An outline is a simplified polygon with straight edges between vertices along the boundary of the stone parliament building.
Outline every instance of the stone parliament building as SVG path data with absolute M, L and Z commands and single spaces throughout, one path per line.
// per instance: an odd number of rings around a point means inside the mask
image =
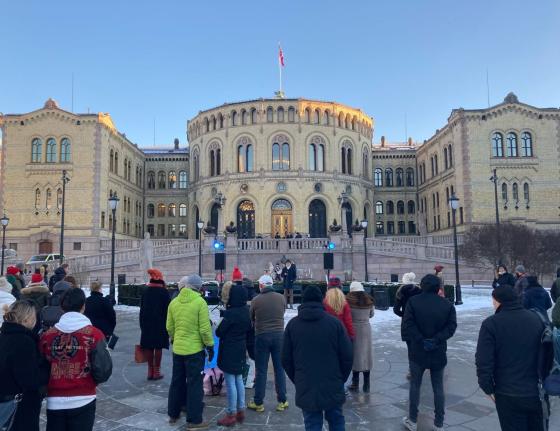
M 236 234 L 224 238 L 226 251 L 266 250 L 268 246 L 293 254 L 293 250 L 282 245 L 286 238 L 302 236 L 301 250 L 308 249 L 310 260 L 325 243 L 310 240 L 335 238 L 341 253 L 334 265 L 364 272 L 363 258 L 353 257 L 360 248 L 364 234 L 353 227 L 357 221 L 367 219 L 368 253 L 397 259 L 410 259 L 413 252 L 403 246 L 449 246 L 452 223 L 448 199 L 453 193 L 461 200 L 456 219 L 460 233 L 469 225 L 495 222 L 494 183 L 488 180 L 496 168 L 501 219 L 545 229 L 560 229 L 560 108 L 538 108 L 520 102 L 512 92 L 498 105 L 484 109 L 454 109 L 443 127 L 424 142 L 389 143 L 384 137 L 374 141 L 374 120 L 363 111 L 337 103 L 303 99 L 260 99 L 223 105 L 200 112 L 186 124 L 188 145 L 181 145 L 178 139 L 169 147 L 140 147 L 118 131 L 109 114 L 76 114 L 63 110 L 50 98 L 41 109 L 23 114 L 1 115 L 2 145 L 0 155 L 0 202 L 10 220 L 5 244 L 25 260 L 35 253 L 57 253 L 59 246 L 63 170 L 70 177 L 65 198 L 65 256 L 106 255 L 114 222 L 125 269 L 126 249 L 136 249 L 146 231 L 168 253 L 167 264 L 174 252 L 186 256 L 195 255 L 200 232 L 196 222 L 204 221 L 204 241 L 222 238 L 227 227 Z M 433 248 L 419 253 L 426 263 L 450 258 L 448 252 Z M 107 200 L 115 193 L 120 200 L 114 221 Z M 368 272 L 387 275 L 398 268 L 383 270 L 368 262 Z M 242 264 L 241 254 L 230 260 Z M 277 253 L 265 259 L 277 260 Z M 335 220 L 342 226 L 332 229 Z M 97 258 L 100 271 L 104 264 Z

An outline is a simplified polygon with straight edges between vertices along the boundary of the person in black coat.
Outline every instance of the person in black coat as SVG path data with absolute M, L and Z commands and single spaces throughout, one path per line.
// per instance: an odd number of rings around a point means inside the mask
M 398 316 L 403 317 L 407 302 L 412 297 L 422 292 L 420 288 L 414 283 L 416 275 L 412 272 L 403 274 L 403 284 L 397 291 L 395 295 L 395 303 L 393 309 L 394 313 Z
M 37 338 L 32 332 L 36 322 L 36 311 L 33 305 L 26 301 L 16 301 L 10 307 L 4 316 L 4 322 L 0 330 L 0 401 L 5 402 L 13 399 L 16 395 L 21 394 L 22 398 L 17 408 L 12 430 L 39 431 L 39 417 L 41 406 L 40 388 L 47 385 L 49 377 L 48 367 L 39 355 Z
M 538 277 L 531 275 L 527 277 L 528 284 L 522 296 L 522 303 L 524 308 L 529 310 L 532 309 L 538 310 L 544 316 L 548 319 L 547 310 L 552 307 L 552 302 L 549 294 L 538 282 Z
M 68 271 L 68 264 L 64 264 L 54 270 L 54 274 L 50 277 L 48 285 L 50 291 L 53 292 L 53 288 L 56 283 L 63 280 L 66 276 Z
M 293 285 L 297 277 L 297 273 L 296 266 L 290 260 L 286 260 L 286 265 L 282 271 L 283 283 L 284 295 L 286 302 L 288 308 L 293 308 Z
M 237 422 L 243 422 L 245 405 L 245 388 L 242 375 L 246 364 L 246 342 L 248 334 L 252 328 L 249 310 L 247 303 L 247 291 L 243 286 L 235 284 L 231 287 L 223 318 L 216 330 L 216 336 L 220 338 L 220 345 L 217 362 L 218 366 L 224 373 L 228 397 L 228 406 L 225 417 L 218 421 L 218 425 L 227 426 L 233 425 Z
M 495 290 L 496 287 L 508 285 L 513 287 L 516 282 L 514 275 L 508 272 L 507 267 L 501 263 L 496 271 L 495 277 L 493 281 L 492 286 Z
M 150 277 L 146 290 L 141 297 L 140 312 L 139 317 L 141 333 L 140 345 L 147 360 L 148 366 L 148 380 L 161 380 L 163 376 L 160 371 L 162 355 L 162 349 L 169 349 L 169 336 L 166 329 L 167 310 L 170 302 L 170 298 L 162 274 L 159 270 L 151 268 L 147 271 Z
M 551 284 L 550 293 L 552 300 L 556 303 L 558 299 L 560 296 L 560 268 L 558 268 L 556 272 L 556 278 L 552 285 Z
M 476 353 L 476 364 L 479 387 L 495 402 L 501 427 L 503 431 L 534 430 L 543 429 L 543 415 L 538 386 L 538 360 L 544 326 L 540 318 L 533 312 L 523 309 L 516 291 L 511 286 L 500 286 L 492 292 L 495 314 L 484 320 L 480 329 Z
M 344 429 L 345 420 L 343 414 L 342 407 L 345 401 L 345 392 L 344 385 L 350 374 L 353 362 L 353 347 L 344 327 L 338 319 L 326 313 L 322 304 L 323 298 L 319 288 L 312 286 L 303 291 L 302 304 L 298 309 L 298 316 L 290 320 L 285 329 L 282 356 L 282 364 L 290 380 L 296 385 L 296 405 L 302 409 L 306 429 L 321 429 L 324 415 L 331 429 Z
M 421 285 L 422 293 L 413 297 L 408 301 L 403 318 L 401 330 L 402 339 L 407 342 L 411 375 L 409 407 L 409 415 L 403 419 L 404 426 L 409 429 L 416 429 L 421 382 L 425 370 L 429 368 L 434 395 L 435 413 L 434 428 L 438 429 L 443 427 L 445 404 L 443 386 L 443 377 L 444 369 L 447 364 L 447 340 L 454 335 L 457 325 L 455 308 L 452 303 L 438 295 L 440 280 L 436 275 L 428 274 L 422 278 Z
M 86 299 L 84 315 L 89 318 L 93 326 L 101 330 L 107 339 L 113 334 L 116 323 L 116 314 L 110 299 L 109 297 L 104 297 L 102 291 L 102 286 L 100 282 L 96 281 L 91 283 L 90 287 L 91 295 Z

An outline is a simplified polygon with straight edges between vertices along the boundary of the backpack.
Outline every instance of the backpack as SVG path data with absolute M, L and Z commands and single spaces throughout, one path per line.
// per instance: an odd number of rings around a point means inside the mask
M 213 396 L 217 396 L 221 395 L 222 389 L 225 394 L 225 384 L 224 386 L 225 378 L 223 372 L 217 367 L 213 368 L 205 369 L 204 374 L 203 383 L 204 395 Z
M 542 334 L 538 357 L 538 369 L 539 385 L 541 386 L 543 394 L 556 396 L 560 395 L 560 387 L 558 387 L 558 370 L 554 360 L 554 335 L 552 326 L 547 316 L 544 316 L 541 312 L 536 309 L 531 309 L 539 318 L 544 326 Z M 557 383 L 553 384 L 555 380 Z

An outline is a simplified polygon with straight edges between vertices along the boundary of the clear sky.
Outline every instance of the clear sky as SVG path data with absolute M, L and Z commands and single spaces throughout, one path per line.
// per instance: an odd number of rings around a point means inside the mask
M 0 37 L 2 41 L 0 65 L 0 113 L 19 113 L 39 109 L 48 97 L 54 97 L 63 109 L 71 110 L 71 80 L 74 73 L 74 112 L 109 112 L 119 130 L 141 146 L 153 145 L 155 120 L 156 145 L 171 144 L 175 136 L 186 142 L 186 121 L 199 111 L 229 102 L 272 96 L 278 88 L 277 43 L 281 41 L 285 57 L 284 79 L 287 96 L 335 101 L 360 108 L 375 119 L 375 143 L 384 134 L 389 141 L 405 141 L 405 115 L 409 137 L 421 141 L 445 124 L 452 108 L 482 108 L 487 106 L 486 69 L 489 73 L 491 105 L 500 103 L 509 91 L 514 91 L 522 102 L 543 107 L 560 107 L 560 2 L 555 0 L 526 1 L 510 0 L 450 0 L 336 1 L 326 0 L 238 1 L 188 1 L 100 0 L 94 1 L 22 0 L 2 2 L 0 10 Z

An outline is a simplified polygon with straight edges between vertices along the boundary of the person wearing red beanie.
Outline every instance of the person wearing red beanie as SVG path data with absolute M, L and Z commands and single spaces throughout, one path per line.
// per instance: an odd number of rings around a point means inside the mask
M 238 267 L 234 267 L 232 274 L 232 281 L 242 281 L 243 279 L 243 275 L 241 271 L 240 271 Z

